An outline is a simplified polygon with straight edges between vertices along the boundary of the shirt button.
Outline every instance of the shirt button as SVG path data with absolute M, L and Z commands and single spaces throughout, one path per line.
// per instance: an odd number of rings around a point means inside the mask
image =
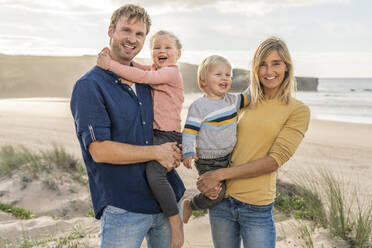
M 141 123 L 144 125 L 146 125 L 146 122 L 144 121 Z
M 129 88 L 129 92 L 130 91 L 133 89 Z
M 142 102 L 139 102 L 139 105 L 142 105 Z
M 146 141 L 144 142 L 147 144 L 150 142 Z

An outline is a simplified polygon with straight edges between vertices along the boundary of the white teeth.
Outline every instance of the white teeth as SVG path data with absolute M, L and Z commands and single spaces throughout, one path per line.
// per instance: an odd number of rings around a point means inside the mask
M 267 80 L 271 80 L 275 79 L 275 76 L 271 77 L 266 77 Z
M 135 47 L 136 46 L 131 46 L 127 44 L 122 45 L 127 48 L 134 49 Z

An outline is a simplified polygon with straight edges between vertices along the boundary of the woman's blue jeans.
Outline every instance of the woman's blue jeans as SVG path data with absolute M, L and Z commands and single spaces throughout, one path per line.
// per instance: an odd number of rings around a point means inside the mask
M 230 197 L 224 199 L 216 206 L 209 210 L 209 215 L 214 246 L 216 248 L 240 248 L 242 239 L 245 248 L 275 248 L 276 234 L 275 226 L 272 214 L 273 203 L 263 206 L 247 204 Z

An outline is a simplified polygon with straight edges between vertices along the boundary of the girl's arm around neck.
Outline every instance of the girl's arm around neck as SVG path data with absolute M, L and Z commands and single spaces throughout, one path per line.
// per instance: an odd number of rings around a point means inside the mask
M 110 63 L 109 69 L 113 72 L 123 78 L 133 82 L 147 84 L 174 84 L 182 80 L 180 74 L 178 67 L 175 65 L 164 67 L 157 70 L 149 70 L 149 71 L 134 67 L 123 65 L 117 62 L 112 60 Z

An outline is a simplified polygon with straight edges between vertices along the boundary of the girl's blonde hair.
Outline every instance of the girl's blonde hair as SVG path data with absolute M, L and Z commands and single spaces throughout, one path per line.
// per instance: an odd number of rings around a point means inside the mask
M 229 61 L 225 58 L 221 56 L 217 55 L 212 55 L 210 56 L 209 56 L 202 61 L 198 68 L 197 76 L 198 80 L 198 85 L 200 89 L 200 90 L 204 92 L 204 88 L 201 83 L 201 80 L 205 81 L 206 79 L 207 74 L 210 67 L 216 64 L 220 63 L 224 64 L 228 66 L 232 69 L 232 67 Z
M 259 80 L 259 72 L 260 66 L 264 59 L 273 51 L 277 51 L 279 55 L 287 67 L 283 81 L 280 86 L 279 90 L 276 97 L 279 101 L 283 103 L 288 104 L 292 96 L 295 92 L 296 86 L 296 82 L 293 71 L 293 65 L 291 57 L 288 49 L 284 41 L 279 38 L 275 37 L 270 37 L 261 43 L 256 50 L 253 58 L 251 71 L 250 76 L 251 85 L 250 83 L 251 102 L 250 106 L 254 106 L 258 103 L 264 100 L 264 96 L 263 87 Z
M 156 37 L 163 35 L 165 35 L 169 36 L 169 37 L 174 39 L 176 44 L 176 47 L 181 50 L 182 49 L 182 45 L 179 39 L 176 35 L 171 32 L 162 30 L 161 30 L 157 32 L 151 36 L 150 41 L 150 47 L 152 50 L 153 44 L 153 43 Z

